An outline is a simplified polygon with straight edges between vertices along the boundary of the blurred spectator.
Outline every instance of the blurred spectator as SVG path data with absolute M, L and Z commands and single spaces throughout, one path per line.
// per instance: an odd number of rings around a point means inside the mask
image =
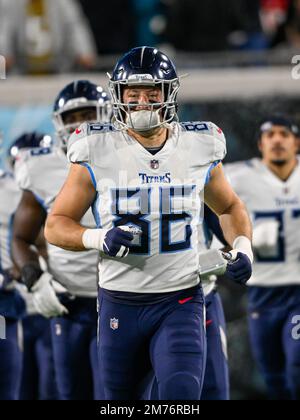
M 180 0 L 173 0 L 169 2 L 168 15 L 167 37 L 169 42 L 178 50 L 187 51 L 215 51 L 227 49 L 228 20 L 228 14 L 229 8 L 227 4 L 224 0 L 185 0 L 184 2 Z
M 276 34 L 273 39 L 272 46 L 287 46 L 298 49 L 300 46 L 300 0 L 292 0 L 289 6 L 286 21 L 280 25 Z
M 231 32 L 228 37 L 229 45 L 233 48 L 238 49 L 257 50 L 266 49 L 268 46 L 268 40 L 263 31 L 260 19 L 260 0 L 231 0 L 232 6 L 232 11 L 230 19 L 232 27 L 231 28 Z
M 168 22 L 166 34 L 169 42 L 174 45 L 176 49 L 186 51 L 201 51 L 205 52 L 226 50 L 232 48 L 258 48 L 265 47 L 265 43 L 262 34 L 259 17 L 259 0 L 214 0 L 176 0 L 168 0 Z
M 96 40 L 98 53 L 103 54 L 116 54 L 123 53 L 131 48 L 135 46 L 135 26 L 137 23 L 134 18 L 134 14 L 132 0 L 79 0 L 88 18 Z
M 261 5 L 260 16 L 262 25 L 264 32 L 269 39 L 272 39 L 276 33 L 280 25 L 281 25 L 285 22 L 287 15 L 287 10 L 289 6 L 290 0 L 260 0 Z
M 157 45 L 163 41 L 162 36 L 165 31 L 166 23 L 166 18 L 164 14 L 165 10 L 165 6 L 164 1 L 160 0 L 132 0 L 136 22 L 136 44 L 141 46 L 142 45 L 150 45 L 154 46 Z
M 12 62 L 11 50 L 10 46 L 12 39 L 8 38 L 10 37 L 7 35 L 11 33 L 11 28 L 12 22 L 5 18 L 9 15 L 9 12 L 10 2 L 6 0 L 0 0 L 0 55 L 1 55 L 5 56 L 6 60 L 6 65 L 8 69 L 11 66 Z
M 26 73 L 37 74 L 65 71 L 72 69 L 74 65 L 87 70 L 91 69 L 95 65 L 96 59 L 94 42 L 85 17 L 77 0 L 0 0 L 0 54 L 9 58 L 9 64 L 16 66 Z

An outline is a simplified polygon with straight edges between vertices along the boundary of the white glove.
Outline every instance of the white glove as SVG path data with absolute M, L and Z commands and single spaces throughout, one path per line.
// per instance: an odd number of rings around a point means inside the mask
M 269 253 L 276 252 L 279 236 L 279 225 L 280 227 L 279 221 L 275 220 L 269 220 L 261 223 L 254 227 L 253 235 L 253 239 L 252 243 L 254 248 L 259 251 L 267 252 Z
M 38 313 L 36 307 L 33 301 L 33 294 L 29 292 L 25 284 L 21 283 L 17 283 L 16 286 L 16 288 L 22 297 L 26 305 L 26 315 L 30 316 L 39 314 Z
M 68 313 L 67 308 L 61 304 L 57 296 L 56 297 L 56 292 L 61 293 L 65 293 L 68 291 L 58 283 L 54 281 L 53 277 L 49 273 L 45 272 L 39 279 L 35 285 L 31 289 L 33 297 L 33 301 L 38 313 L 42 315 L 47 318 L 61 316 Z

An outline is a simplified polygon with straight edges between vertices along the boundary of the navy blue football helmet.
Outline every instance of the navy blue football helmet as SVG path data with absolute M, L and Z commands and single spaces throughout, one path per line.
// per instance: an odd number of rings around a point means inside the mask
M 47 135 L 37 132 L 31 132 L 29 133 L 25 133 L 20 136 L 13 142 L 8 151 L 8 157 L 11 165 L 14 166 L 16 160 L 18 156 L 20 150 L 24 150 L 29 149 L 43 147 L 49 147 L 53 144 L 51 136 Z
M 112 111 L 111 101 L 108 95 L 101 86 L 99 86 L 86 80 L 79 80 L 67 85 L 59 94 L 55 100 L 53 114 L 53 122 L 59 139 L 62 143 L 63 147 L 65 147 L 70 136 L 83 122 L 95 122 L 109 123 L 111 119 Z M 88 109 L 96 111 L 92 120 L 86 120 L 70 124 L 65 121 L 66 116 L 73 112 L 73 113 L 81 110 L 88 110 Z
M 149 130 L 163 125 L 177 119 L 177 96 L 180 85 L 175 66 L 167 56 L 156 48 L 144 46 L 135 48 L 130 51 L 123 56 L 116 65 L 110 78 L 109 84 L 109 88 L 113 103 L 114 119 L 118 126 L 125 128 L 133 128 L 131 115 L 135 110 L 137 104 L 131 103 L 124 103 L 123 96 L 124 87 L 131 86 L 152 86 L 161 88 L 163 98 L 161 102 L 144 104 L 152 113 L 157 112 L 160 114 L 158 119 L 150 117 L 149 122 Z M 155 121 L 154 125 L 151 120 Z

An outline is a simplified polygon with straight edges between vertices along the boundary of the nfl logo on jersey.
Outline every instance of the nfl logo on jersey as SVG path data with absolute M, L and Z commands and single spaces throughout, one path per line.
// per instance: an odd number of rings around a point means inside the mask
M 112 318 L 110 321 L 110 328 L 113 330 L 117 330 L 119 327 L 119 320 L 115 318 Z
M 151 169 L 158 169 L 159 167 L 159 161 L 157 160 L 151 160 L 150 167 L 151 165 Z

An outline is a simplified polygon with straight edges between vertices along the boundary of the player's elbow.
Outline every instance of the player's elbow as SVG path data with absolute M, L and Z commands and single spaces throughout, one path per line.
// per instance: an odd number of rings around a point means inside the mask
M 237 211 L 241 212 L 245 212 L 248 213 L 245 203 L 243 202 L 241 198 L 236 195 L 235 194 L 234 202 L 233 200 L 233 205 Z
M 219 216 L 230 215 L 231 215 L 242 212 L 247 211 L 244 203 L 235 193 L 232 197 L 232 198 L 225 208 L 224 208 L 222 212 L 220 212 Z
M 59 222 L 56 216 L 52 215 L 49 215 L 46 221 L 44 232 L 45 238 L 47 242 L 53 245 L 59 246 L 57 232 L 59 228 L 58 226 Z

